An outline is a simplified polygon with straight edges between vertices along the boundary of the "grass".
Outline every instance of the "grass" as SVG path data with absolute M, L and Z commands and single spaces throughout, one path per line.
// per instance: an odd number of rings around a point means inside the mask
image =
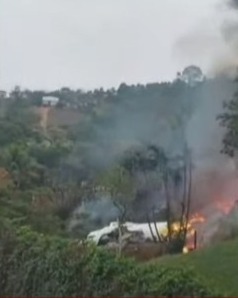
M 223 243 L 206 249 L 190 253 L 186 255 L 172 256 L 167 256 L 159 259 L 158 262 L 162 265 L 171 267 L 176 266 L 182 267 L 187 266 L 194 268 L 197 272 L 207 284 L 213 286 L 220 292 L 225 295 L 235 296 L 238 297 L 238 238 L 237 240 L 229 241 Z

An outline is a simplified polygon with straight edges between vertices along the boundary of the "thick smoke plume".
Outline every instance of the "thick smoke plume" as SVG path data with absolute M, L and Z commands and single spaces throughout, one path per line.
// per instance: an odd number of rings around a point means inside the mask
M 219 234 L 219 230 L 221 226 L 220 222 L 223 215 L 215 208 L 217 202 L 223 201 L 229 205 L 238 198 L 238 178 L 235 160 L 229 158 L 220 153 L 222 145 L 222 140 L 225 133 L 216 120 L 216 116 L 223 112 L 223 102 L 228 101 L 232 98 L 237 86 L 232 82 L 237 75 L 238 57 L 238 0 L 231 0 L 224 2 L 229 11 L 218 11 L 216 17 L 218 21 L 216 29 L 208 23 L 198 27 L 195 32 L 190 32 L 179 40 L 175 46 L 179 54 L 185 55 L 196 60 L 204 61 L 208 64 L 207 73 L 213 76 L 213 82 L 208 89 L 202 91 L 200 103 L 187 128 L 187 139 L 189 144 L 193 149 L 196 168 L 194 175 L 193 201 L 198 209 L 206 215 L 206 224 L 201 232 L 204 237 L 203 241 L 207 243 L 212 239 L 214 233 Z M 224 77 L 231 79 L 226 81 Z
M 228 3 L 229 6 L 234 9 L 238 9 L 238 0 L 229 0 Z
M 144 98 L 140 101 L 134 102 L 134 108 L 128 108 L 128 104 L 119 103 L 110 120 L 110 122 L 96 127 L 96 135 L 92 152 L 88 152 L 90 160 L 99 167 L 105 168 L 113 166 L 125 153 L 128 149 L 146 144 L 154 144 L 165 149 L 166 154 L 173 156 L 183 151 L 184 140 L 192 151 L 192 155 L 194 168 L 193 173 L 193 183 L 192 212 L 205 212 L 209 218 L 214 213 L 214 209 L 210 207 L 218 200 L 227 200 L 235 201 L 238 190 L 236 176 L 236 171 L 233 160 L 222 154 L 221 153 L 224 130 L 219 124 L 216 119 L 219 114 L 223 112 L 223 102 L 232 98 L 235 88 L 233 81 L 224 76 L 209 79 L 195 87 L 188 87 L 183 90 L 189 90 L 189 93 L 185 93 L 174 92 L 174 101 L 170 104 L 177 110 L 176 102 L 182 102 L 180 97 L 186 96 L 185 104 L 188 105 L 191 101 L 195 107 L 194 111 L 186 123 L 184 136 L 179 129 L 169 127 L 170 119 L 166 116 L 158 115 L 157 98 L 155 102 L 149 102 Z M 91 223 L 91 229 L 104 226 L 110 222 L 116 220 L 119 214 L 109 199 L 101 198 L 94 202 L 86 203 L 77 209 L 71 223 L 71 227 L 76 227 L 78 223 L 77 214 L 80 218 L 84 213 L 87 213 L 88 219 Z M 146 211 L 163 205 L 164 197 L 159 191 L 150 190 L 149 197 L 139 201 L 135 207 L 137 214 L 143 215 Z M 212 227 L 215 231 L 218 216 L 213 219 Z M 172 88 L 177 85 L 174 83 L 166 88 Z
M 223 53 L 223 57 L 222 62 L 223 67 L 224 68 L 216 69 L 224 72 L 228 72 L 228 70 L 233 70 L 233 73 L 231 73 L 236 75 L 236 71 L 238 64 L 238 8 L 238 1 L 236 0 L 228 0 L 230 1 L 226 2 L 228 9 L 228 14 L 225 14 L 221 19 L 220 34 L 221 32 L 222 42 L 223 42 L 226 49 L 225 53 Z M 218 60 L 218 59 L 214 61 L 213 62 L 214 65 L 218 65 L 222 63 Z M 234 71 L 235 68 L 235 73 Z
M 200 65 L 206 72 L 210 76 L 216 76 L 219 74 L 226 74 L 233 78 L 236 74 L 236 71 L 238 64 L 238 0 L 223 0 L 221 5 L 214 7 L 214 15 L 208 19 L 204 19 L 202 23 L 197 24 L 194 28 L 189 28 L 187 32 L 176 41 L 174 49 L 174 53 L 179 61 L 188 64 L 194 63 Z
M 206 228 L 210 237 L 217 226 L 219 217 L 213 216 L 215 210 L 210 206 L 220 200 L 235 201 L 238 196 L 238 187 L 237 172 L 234 161 L 221 153 L 224 130 L 219 124 L 216 117 L 223 112 L 223 102 L 231 99 L 235 90 L 233 79 L 238 61 L 238 13 L 232 18 L 224 17 L 217 27 L 217 31 L 209 33 L 209 28 L 198 30 L 194 33 L 190 32 L 176 44 L 176 48 L 186 56 L 197 58 L 201 54 L 207 57 L 208 65 L 207 74 L 213 74 L 213 78 L 208 79 L 197 87 L 185 89 L 191 92 L 187 94 L 181 94 L 178 90 L 174 91 L 171 83 L 171 91 L 174 95 L 171 105 L 174 110 L 179 109 L 178 102 L 182 103 L 181 98 L 185 97 L 184 106 L 189 105 L 190 101 L 195 103 L 195 109 L 190 119 L 186 122 L 185 131 L 185 137 L 177 127 L 171 129 L 166 112 L 159 114 L 157 95 L 149 103 L 145 97 L 137 98 L 137 105 L 135 110 L 135 101 L 126 103 L 118 102 L 111 116 L 104 125 L 95 127 L 96 135 L 93 149 L 87 153 L 90 160 L 99 167 L 106 168 L 117 163 L 121 156 L 131 147 L 151 143 L 163 148 L 167 154 L 174 154 L 181 153 L 185 140 L 192 152 L 194 168 L 193 175 L 193 211 L 204 211 L 207 217 L 211 218 L 210 227 Z M 76 213 L 80 214 L 86 209 L 90 216 L 103 224 L 116 218 L 117 214 L 110 201 L 103 198 L 95 204 L 91 204 L 79 208 Z M 152 206 L 159 205 L 164 198 L 157 193 L 153 194 L 150 199 L 137 207 L 145 211 L 150 203 Z M 238 1 L 233 0 L 226 3 L 231 12 L 238 10 Z M 139 92 L 134 94 L 143 94 L 143 86 L 137 86 Z M 125 91 L 122 87 L 119 91 L 123 99 Z M 204 36 L 202 32 L 207 32 Z M 233 75 L 231 79 L 228 75 Z M 163 102 L 161 108 L 163 111 Z M 107 212 L 105 217 L 105 209 Z
M 119 215 L 119 210 L 115 207 L 110 198 L 106 197 L 102 197 L 89 202 L 85 202 L 75 210 L 70 221 L 69 226 L 69 231 L 77 233 L 78 231 L 82 235 L 84 231 L 80 231 L 86 224 L 86 234 L 89 230 L 93 230 L 106 225 L 110 222 L 116 220 Z

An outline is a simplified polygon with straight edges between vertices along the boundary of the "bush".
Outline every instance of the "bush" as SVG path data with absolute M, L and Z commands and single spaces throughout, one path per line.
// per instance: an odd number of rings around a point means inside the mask
M 119 259 L 104 250 L 75 242 L 53 237 L 46 237 L 33 232 L 28 228 L 22 228 L 18 231 L 0 234 L 3 235 L 0 244 L 0 264 L 1 268 L 0 277 L 1 282 L 0 293 L 1 296 L 114 296 L 172 296 L 209 296 L 213 293 L 196 278 L 191 270 L 187 270 L 162 268 L 158 265 L 151 265 L 139 264 L 127 259 Z

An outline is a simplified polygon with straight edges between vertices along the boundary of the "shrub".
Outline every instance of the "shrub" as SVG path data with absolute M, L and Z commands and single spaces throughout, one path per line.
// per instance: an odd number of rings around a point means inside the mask
M 0 264 L 1 268 L 0 277 L 1 282 L 0 293 L 1 296 L 114 296 L 177 296 L 208 296 L 213 293 L 205 286 L 201 282 L 190 270 L 173 269 L 163 268 L 158 265 L 141 264 L 137 263 L 130 259 L 118 258 L 103 249 L 99 249 L 88 245 L 53 237 L 47 237 L 36 233 L 25 227 L 17 231 L 9 233 L 4 233 L 5 240 L 1 239 L 0 246 Z

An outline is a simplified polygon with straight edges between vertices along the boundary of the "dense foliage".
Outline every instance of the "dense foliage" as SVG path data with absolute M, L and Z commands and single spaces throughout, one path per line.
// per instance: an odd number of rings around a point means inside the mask
M 218 116 L 218 118 L 221 122 L 221 123 L 226 129 L 226 133 L 223 140 L 223 152 L 233 157 L 237 154 L 238 146 L 238 92 L 236 92 L 232 99 L 228 101 L 228 100 L 224 103 L 224 107 L 225 109 L 224 113 Z
M 170 269 L 156 265 L 149 265 L 137 264 L 132 261 L 124 259 L 118 259 L 114 256 L 103 250 L 96 249 L 92 247 L 81 245 L 76 242 L 70 242 L 54 237 L 46 237 L 31 231 L 29 228 L 24 227 L 15 232 L 5 230 L 4 235 L 2 233 L 0 244 L 0 263 L 1 267 L 0 278 L 1 282 L 0 289 L 0 295 L 5 296 L 87 296 L 93 297 L 108 296 L 165 296 L 172 297 L 181 296 L 198 297 L 210 296 L 214 293 L 205 286 L 196 276 L 191 270 L 183 269 Z
M 127 171 L 130 157 L 126 158 L 128 150 L 139 144 L 156 143 L 152 138 L 158 139 L 160 131 L 166 127 L 166 146 L 171 148 L 175 138 L 179 138 L 181 146 L 183 142 L 180 137 L 183 131 L 183 126 L 194 108 L 194 101 L 190 100 L 191 94 L 196 97 L 197 87 L 192 88 L 181 82 L 129 86 L 123 84 L 116 90 L 98 90 L 87 92 L 66 88 L 48 93 L 40 91 L 21 90 L 18 86 L 12 91 L 9 98 L 1 100 L 0 135 L 0 173 L 2 177 L 0 185 L 0 196 L 1 214 L 5 218 L 30 225 L 39 232 L 61 234 L 67 233 L 67 222 L 75 208 L 84 200 L 91 200 L 95 198 L 95 187 L 99 182 L 101 176 L 110 177 L 105 180 L 106 187 L 111 178 L 115 180 L 114 169 L 121 164 Z M 79 116 L 74 125 L 61 124 L 56 121 L 57 125 L 52 124 L 45 129 L 40 122 L 42 115 L 37 112 L 42 104 L 43 95 L 51 95 L 58 96 L 60 100 L 58 107 L 52 109 L 56 114 L 74 110 L 79 112 Z M 128 193 L 131 179 L 129 170 L 123 183 Z M 136 194 L 135 190 L 129 195 L 132 200 Z M 122 164 L 123 157 L 128 166 Z M 110 189 L 115 188 L 112 184 Z
M 97 189 L 102 186 L 107 189 L 117 207 L 130 205 L 133 212 L 126 212 L 134 220 L 144 220 L 147 209 L 153 209 L 161 197 L 161 169 L 168 164 L 167 159 L 183 154 L 187 139 L 186 133 L 191 121 L 196 113 L 206 114 L 207 101 L 214 96 L 218 96 L 221 102 L 227 94 L 227 90 L 231 90 L 230 83 L 225 79 L 216 79 L 202 82 L 193 87 L 181 81 L 128 86 L 122 83 L 118 89 L 86 91 L 66 88 L 50 92 L 23 90 L 17 87 L 11 92 L 10 97 L 0 102 L 0 173 L 1 177 L 0 188 L 0 203 L 2 216 L 31 225 L 39 232 L 70 235 L 68 231 L 68 224 L 74 211 L 81 203 L 98 199 Z M 42 127 L 42 98 L 45 95 L 59 96 L 59 106 L 50 109 L 46 127 Z M 172 166 L 172 175 L 177 188 L 181 183 L 181 174 Z M 80 224 L 76 235 L 80 237 L 80 231 L 89 232 L 88 228 Z M 76 120 L 73 125 L 70 118 L 72 110 Z M 59 122 L 65 112 L 65 121 Z M 83 218 L 88 218 L 86 213 Z M 98 220 L 94 227 L 98 226 Z M 90 230 L 94 226 L 90 224 Z
M 132 86 L 121 84 L 117 90 L 74 91 L 67 88 L 50 92 L 23 90 L 16 88 L 12 91 L 9 98 L 0 100 L 0 215 L 1 221 L 0 250 L 0 267 L 1 295 L 104 296 L 108 295 L 127 296 L 143 295 L 186 296 L 202 296 L 213 294 L 190 271 L 177 269 L 173 271 L 153 265 L 140 265 L 124 259 L 119 259 L 109 253 L 71 241 L 67 238 L 73 237 L 81 239 L 92 229 L 97 228 L 115 218 L 118 212 L 110 214 L 111 208 L 107 205 L 102 208 L 97 203 L 106 197 L 125 220 L 144 221 L 149 212 L 160 209 L 164 200 L 162 192 L 166 182 L 172 185 L 171 189 L 176 196 L 181 192 L 182 180 L 180 158 L 187 147 L 187 129 L 191 120 L 202 104 L 212 96 L 219 96 L 220 101 L 227 93 L 223 90 L 229 90 L 230 82 L 213 79 L 191 86 L 179 81 Z M 229 112 L 225 116 L 225 123 L 228 129 L 226 140 L 236 151 L 236 112 L 237 104 L 233 102 L 228 105 Z M 42 98 L 46 94 L 60 97 L 58 107 L 42 108 Z M 41 125 L 42 112 L 48 115 L 50 121 Z M 164 220 L 164 211 L 154 215 L 159 220 Z M 198 115 L 202 116 L 205 109 L 201 109 Z M 65 113 L 66 117 L 61 123 L 61 116 Z M 70 115 L 74 115 L 76 121 L 71 121 Z

